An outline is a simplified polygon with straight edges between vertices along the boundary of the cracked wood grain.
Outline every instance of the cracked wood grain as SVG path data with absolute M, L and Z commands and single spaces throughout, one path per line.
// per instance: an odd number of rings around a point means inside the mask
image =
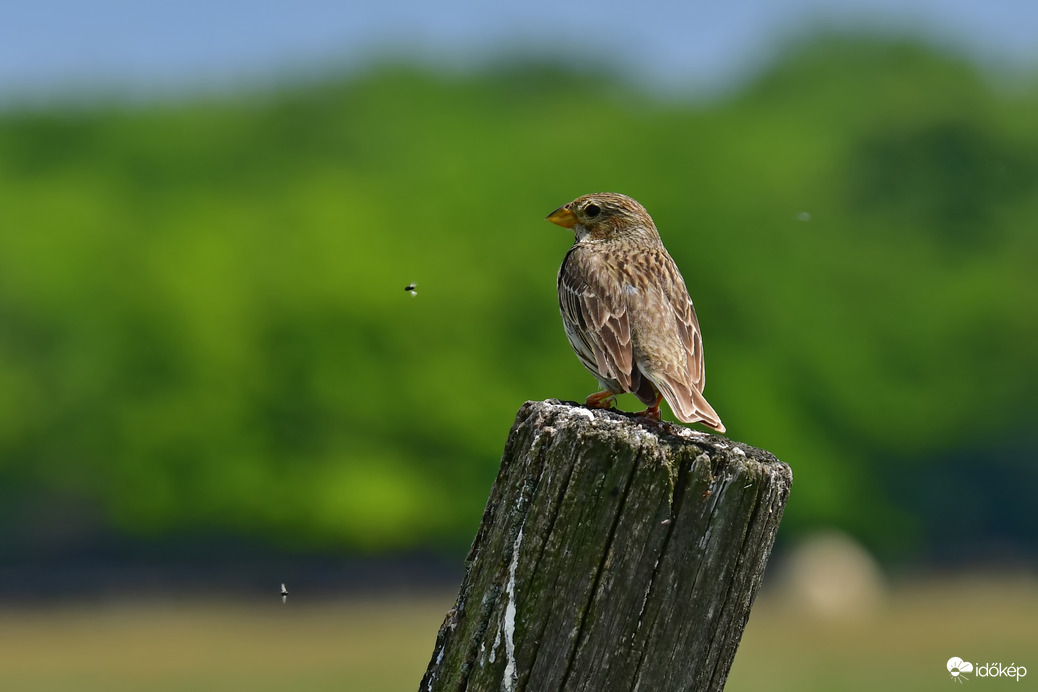
M 472 549 L 458 597 L 438 633 L 431 660 L 420 687 L 421 692 L 530 691 L 722 690 L 773 544 L 792 482 L 791 469 L 769 453 L 724 438 L 625 414 L 595 410 L 550 400 L 526 403 L 518 413 Z

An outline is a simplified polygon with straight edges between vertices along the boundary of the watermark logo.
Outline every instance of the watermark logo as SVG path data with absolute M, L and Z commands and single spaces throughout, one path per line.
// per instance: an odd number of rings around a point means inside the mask
M 972 663 L 957 657 L 952 657 L 947 662 L 946 667 L 951 679 L 959 683 L 969 680 L 971 674 L 978 678 L 1005 678 L 1014 679 L 1018 682 L 1027 675 L 1027 668 L 1023 666 L 1016 666 L 1014 662 L 1007 665 L 1000 663 Z
M 947 663 L 947 669 L 953 680 L 959 682 L 970 679 L 964 674 L 972 673 L 974 669 L 972 663 L 964 661 L 960 658 L 956 657 L 951 657 Z

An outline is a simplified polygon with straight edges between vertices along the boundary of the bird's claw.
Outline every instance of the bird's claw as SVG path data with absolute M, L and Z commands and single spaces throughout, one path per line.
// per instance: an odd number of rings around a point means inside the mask
M 601 391 L 588 396 L 584 405 L 590 408 L 605 409 L 615 409 L 615 403 L 616 395 L 608 391 Z
M 657 394 L 654 405 L 649 406 L 647 409 L 637 414 L 638 416 L 645 417 L 658 421 L 661 419 L 660 405 L 663 399 L 662 394 Z

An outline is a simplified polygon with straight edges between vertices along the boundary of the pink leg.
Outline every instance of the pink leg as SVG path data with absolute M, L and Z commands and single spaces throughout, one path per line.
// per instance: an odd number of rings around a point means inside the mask
M 640 412 L 638 415 L 650 418 L 656 420 L 660 420 L 661 416 L 660 409 L 660 405 L 663 399 L 662 394 L 658 394 L 654 404 L 650 406 L 644 411 Z
M 608 391 L 600 391 L 588 396 L 586 400 L 585 405 L 590 408 L 595 408 L 612 409 L 615 402 L 615 394 Z

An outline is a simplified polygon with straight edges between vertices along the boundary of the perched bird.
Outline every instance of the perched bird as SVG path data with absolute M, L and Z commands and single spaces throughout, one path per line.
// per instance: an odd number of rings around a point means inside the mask
M 282 600 L 283 604 L 287 602 L 288 591 L 285 584 L 283 582 L 281 585 L 281 592 Z
M 653 221 L 643 206 L 629 196 L 613 193 L 597 193 L 581 196 L 548 215 L 547 220 L 574 231 L 576 241 L 568 252 L 558 273 L 558 294 L 565 331 L 577 356 L 605 390 L 586 397 L 587 407 L 611 408 L 617 394 L 630 392 L 649 407 L 641 414 L 658 420 L 660 402 L 665 398 L 679 420 L 688 423 L 700 423 L 720 432 L 726 431 L 719 416 L 702 395 L 705 382 L 702 339 L 697 317 L 682 276 L 662 242 Z

